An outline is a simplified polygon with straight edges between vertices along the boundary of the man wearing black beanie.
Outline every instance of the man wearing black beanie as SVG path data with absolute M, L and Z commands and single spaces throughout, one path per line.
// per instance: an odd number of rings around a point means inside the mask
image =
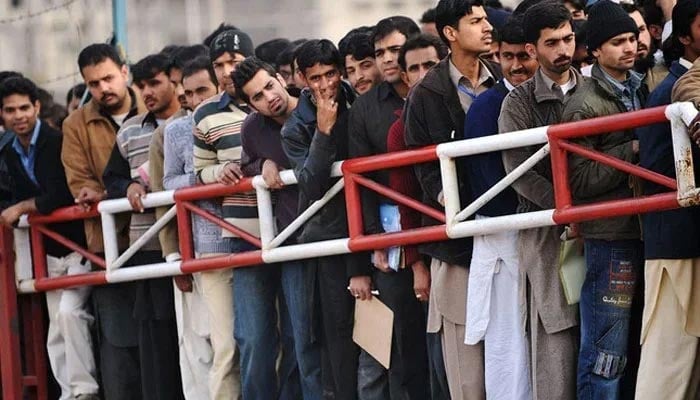
M 628 359 L 628 340 L 639 341 L 639 328 L 629 322 L 633 317 L 632 306 L 637 290 L 641 288 L 643 257 L 639 220 L 636 215 L 582 222 L 579 230 L 584 241 L 587 272 L 580 298 L 581 336 L 577 387 L 579 399 L 616 399 L 620 397 L 623 375 L 635 376 L 638 362 Z M 643 77 L 633 70 L 636 58 L 639 32 L 636 23 L 619 5 L 607 0 L 601 0 L 590 8 L 588 22 L 587 49 L 596 59 L 591 75 L 592 79 L 577 92 L 565 106 L 563 121 L 576 121 L 641 109 L 648 92 L 642 81 Z M 569 155 L 570 184 L 575 205 L 633 197 L 629 174 L 578 155 Z M 632 129 L 579 139 L 577 145 L 632 163 L 638 163 L 639 144 Z

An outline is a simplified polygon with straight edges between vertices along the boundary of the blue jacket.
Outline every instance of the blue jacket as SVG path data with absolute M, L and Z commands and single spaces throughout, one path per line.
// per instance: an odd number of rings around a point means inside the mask
M 700 257 L 700 208 L 695 207 L 643 214 L 643 229 L 646 259 L 683 259 Z M 637 129 L 640 143 L 640 165 L 651 170 L 675 179 L 675 172 L 670 123 L 660 123 Z M 671 66 L 668 75 L 651 94 L 646 105 L 647 108 L 669 104 L 671 100 L 672 89 L 678 78 L 688 70 L 679 63 L 675 61 Z M 670 191 L 666 188 L 644 180 L 643 190 L 645 195 L 657 194 Z M 693 144 L 693 157 L 697 160 L 700 153 L 700 149 Z M 696 163 L 695 173 L 700 172 Z
M 475 99 L 466 115 L 464 127 L 463 139 L 470 139 L 498 134 L 498 119 L 503 101 L 509 92 L 502 81 Z M 492 152 L 461 158 L 459 166 L 469 177 L 469 182 L 471 189 L 471 196 L 470 201 L 474 201 L 499 181 L 506 175 L 502 159 L 501 152 Z M 509 187 L 476 212 L 480 215 L 492 217 L 513 214 L 515 213 L 518 205 L 517 193 Z

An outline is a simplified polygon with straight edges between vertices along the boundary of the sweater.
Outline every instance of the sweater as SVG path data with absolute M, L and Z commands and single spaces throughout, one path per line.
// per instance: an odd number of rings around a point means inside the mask
M 498 119 L 503 101 L 509 92 L 502 80 L 496 85 L 475 99 L 467 113 L 464 126 L 463 139 L 471 139 L 498 134 Z M 462 169 L 463 173 L 469 177 L 469 183 L 471 187 L 471 196 L 470 201 L 474 201 L 506 176 L 503 164 L 501 152 L 492 152 L 460 158 L 458 162 L 458 168 Z M 493 217 L 512 214 L 516 212 L 518 204 L 517 194 L 513 188 L 508 187 L 476 212 L 484 216 Z
M 218 174 L 228 162 L 240 163 L 242 150 L 240 133 L 243 122 L 249 112 L 234 104 L 234 100 L 224 91 L 199 105 L 194 112 L 193 117 L 196 129 L 194 131 L 195 136 L 193 153 L 194 159 L 194 169 L 200 181 L 205 184 L 216 183 Z M 259 236 L 256 196 L 254 192 L 233 194 L 224 198 L 222 204 L 222 211 L 224 219 L 228 222 L 254 235 Z M 227 230 L 222 230 L 223 236 L 232 237 L 237 236 Z
M 164 166 L 163 187 L 167 190 L 173 190 L 196 185 L 196 179 L 192 154 L 194 145 L 194 138 L 192 134 L 194 127 L 192 115 L 179 118 L 167 125 L 164 131 Z M 221 227 L 198 216 L 193 215 L 193 232 L 195 252 L 199 254 L 226 253 L 231 252 L 231 238 L 221 236 Z M 196 202 L 197 206 L 219 217 L 222 215 L 220 201 L 212 200 Z

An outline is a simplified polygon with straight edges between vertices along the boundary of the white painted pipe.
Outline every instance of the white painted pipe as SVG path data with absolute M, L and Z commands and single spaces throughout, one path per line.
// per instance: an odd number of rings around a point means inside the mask
M 174 204 L 174 193 L 173 189 L 168 191 L 162 191 L 149 193 L 144 197 L 142 198 L 142 202 L 145 208 L 150 208 L 166 206 Z M 108 213 L 112 214 L 133 211 L 128 199 L 126 198 L 121 198 L 119 199 L 114 199 L 101 201 L 98 205 L 98 211 L 101 213 Z
M 547 130 L 550 126 L 545 126 L 514 132 L 488 136 L 472 139 L 468 139 L 446 143 L 438 145 L 436 150 L 439 157 L 459 158 L 459 157 L 505 150 L 515 148 L 547 143 L 548 141 Z
M 557 225 L 553 218 L 554 210 L 545 210 L 526 213 L 464 221 L 448 227 L 447 233 L 450 238 L 459 238 L 497 233 L 501 232 L 512 231 Z
M 122 266 L 137 252 L 147 243 L 158 235 L 159 231 L 175 217 L 177 213 L 176 206 L 173 205 L 168 211 L 151 226 L 112 263 L 108 265 L 108 271 L 114 271 Z
M 295 260 L 336 255 L 351 253 L 348 244 L 350 239 L 344 238 L 304 244 L 291 245 L 269 250 L 264 250 L 262 254 L 263 261 L 266 263 L 274 263 Z

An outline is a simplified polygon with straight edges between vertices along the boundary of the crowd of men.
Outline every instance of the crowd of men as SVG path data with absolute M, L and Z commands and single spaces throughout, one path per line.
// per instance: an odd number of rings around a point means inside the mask
M 518 399 L 690 399 L 700 395 L 700 208 L 695 207 L 583 222 L 575 227 L 551 226 L 358 253 L 101 286 L 58 290 L 46 293 L 49 321 L 47 349 L 61 399 L 306 399 Z M 608 0 L 526 0 L 511 12 L 480 0 L 441 0 L 417 22 L 406 16 L 390 16 L 369 27 L 354 28 L 337 45 L 326 39 L 297 40 L 275 39 L 255 47 L 248 34 L 224 23 L 199 45 L 168 46 L 128 67 L 113 47 L 98 43 L 83 48 L 77 59 L 84 85 L 73 88 L 67 98 L 68 116 L 41 114 L 52 103 L 32 81 L 16 72 L 0 72 L 0 107 L 4 131 L 0 141 L 0 222 L 11 227 L 28 212 L 45 214 L 75 203 L 88 210 L 104 198 L 127 198 L 134 212 L 117 219 L 118 246 L 123 251 L 168 211 L 144 207 L 143 199 L 153 192 L 216 183 L 236 185 L 242 178 L 259 175 L 273 192 L 276 229 L 281 231 L 337 183 L 330 168 L 337 161 L 633 111 L 678 101 L 700 101 L 700 0 L 661 0 L 619 4 Z M 255 250 L 242 236 L 260 235 L 255 193 L 238 193 L 196 205 L 236 227 L 232 231 L 194 215 L 192 228 L 197 259 Z M 670 123 L 575 139 L 576 145 L 676 178 Z M 663 193 L 670 189 L 576 154 L 570 154 L 568 174 L 574 205 Z M 475 220 L 555 208 L 551 161 L 547 156 L 476 212 Z M 462 205 L 473 202 L 527 160 L 542 152 L 539 145 L 463 157 L 456 164 Z M 356 302 L 370 301 L 376 294 L 394 312 L 389 369 L 352 341 Z M 369 178 L 438 210 L 445 208 L 439 163 L 432 162 L 372 173 Z M 373 234 L 436 225 L 438 221 L 366 189 L 361 195 L 364 233 Z M 337 194 L 284 243 L 308 243 L 349 236 L 344 197 Z M 586 270 L 578 303 L 567 297 L 559 272 L 563 240 L 576 233 L 582 243 Z M 171 223 L 133 255 L 124 267 L 180 260 L 177 226 Z M 99 269 L 79 254 L 48 238 L 44 239 L 50 278 Z M 98 255 L 104 252 L 101 221 L 95 218 L 52 225 L 52 229 Z M 689 126 L 694 155 L 700 154 L 700 121 Z M 279 171 L 293 169 L 298 185 L 285 185 Z

